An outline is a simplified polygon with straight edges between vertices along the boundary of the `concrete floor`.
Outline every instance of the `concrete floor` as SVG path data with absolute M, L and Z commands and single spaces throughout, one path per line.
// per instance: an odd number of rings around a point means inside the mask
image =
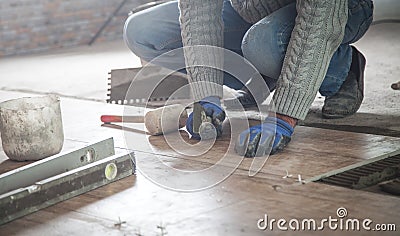
M 105 101 L 106 95 L 108 73 L 111 69 L 128 68 L 140 66 L 139 58 L 132 54 L 122 41 L 111 42 L 73 48 L 54 51 L 48 53 L 4 58 L 0 59 L 0 69 L 1 79 L 0 90 L 7 91 L 15 91 L 31 93 L 55 93 L 68 97 L 74 97 L 87 100 Z M 390 88 L 391 84 L 400 80 L 400 24 L 391 23 L 373 25 L 367 33 L 356 45 L 367 56 L 367 62 L 365 88 L 365 99 L 359 111 L 356 115 L 344 119 L 334 120 L 325 120 L 320 118 L 320 109 L 323 103 L 323 98 L 317 97 L 307 118 L 303 125 L 389 135 L 400 136 L 400 91 L 395 91 Z M 400 19 L 400 1 L 394 0 L 381 0 L 375 2 L 375 22 L 387 19 Z
M 103 101 L 106 99 L 106 94 L 108 73 L 113 69 L 136 67 L 140 66 L 139 58 L 132 54 L 122 41 L 115 41 L 113 42 L 101 43 L 90 46 L 84 46 L 73 48 L 58 50 L 43 54 L 36 54 L 32 55 L 11 57 L 0 59 L 0 73 L 2 77 L 0 86 L 0 90 L 13 91 L 17 91 L 33 93 L 57 93 L 64 96 Z

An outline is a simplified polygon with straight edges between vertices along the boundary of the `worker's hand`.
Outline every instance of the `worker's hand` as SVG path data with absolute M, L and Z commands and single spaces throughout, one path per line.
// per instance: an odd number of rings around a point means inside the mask
M 203 107 L 207 120 L 214 125 L 217 135 L 219 138 L 222 134 L 222 124 L 225 118 L 225 113 L 221 107 L 221 103 L 219 98 L 217 97 L 207 97 L 199 102 L 199 104 Z M 193 132 L 193 113 L 191 113 L 188 118 L 186 124 L 186 128 L 188 132 L 192 135 L 192 138 L 200 140 L 201 138 L 199 134 Z
M 264 123 L 260 125 L 253 126 L 246 130 L 241 133 L 238 138 L 235 147 L 235 151 L 240 155 L 248 157 L 261 156 L 268 154 L 269 150 L 271 155 L 276 153 L 284 149 L 290 141 L 293 133 L 294 129 L 290 124 L 283 120 L 279 118 L 267 117 Z

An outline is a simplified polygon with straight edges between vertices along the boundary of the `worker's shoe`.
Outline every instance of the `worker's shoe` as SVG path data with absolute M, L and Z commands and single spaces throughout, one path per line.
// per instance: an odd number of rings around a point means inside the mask
M 352 46 L 352 61 L 350 70 L 347 77 L 345 81 L 339 90 L 335 95 L 326 98 L 322 110 L 322 114 L 323 118 L 330 119 L 344 118 L 357 112 L 361 105 L 362 101 L 364 97 L 364 72 L 365 68 L 366 60 L 362 53 Z
M 255 78 L 254 77 L 249 80 L 242 89 L 238 90 L 238 94 L 236 97 L 224 100 L 224 104 L 227 110 L 236 110 L 246 108 L 256 107 L 266 100 L 270 93 L 276 86 L 275 82 L 271 83 L 272 79 L 263 76 L 263 80 Z

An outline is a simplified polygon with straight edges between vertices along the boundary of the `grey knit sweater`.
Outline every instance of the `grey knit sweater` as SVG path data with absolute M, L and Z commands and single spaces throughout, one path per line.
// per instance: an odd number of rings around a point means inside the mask
M 297 0 L 296 7 L 298 13 L 286 54 L 274 97 L 276 112 L 299 119 L 304 119 L 326 74 L 331 57 L 342 41 L 347 18 L 348 0 Z M 207 45 L 223 47 L 223 24 L 221 15 L 223 0 L 180 0 L 179 4 L 183 46 Z M 203 67 L 200 65 L 214 65 L 220 68 L 223 63 L 223 58 L 216 49 L 205 50 L 194 47 L 184 47 L 185 60 L 195 99 L 201 99 L 208 96 L 215 96 L 222 97 L 223 73 L 216 69 Z M 255 23 L 272 12 L 295 0 L 231 0 L 232 6 L 248 22 Z

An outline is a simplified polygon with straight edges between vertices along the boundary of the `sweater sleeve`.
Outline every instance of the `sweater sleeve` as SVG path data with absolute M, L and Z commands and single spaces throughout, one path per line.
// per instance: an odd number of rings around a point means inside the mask
M 262 19 L 268 15 L 285 6 L 291 3 L 295 2 L 295 0 L 230 0 L 232 6 L 240 15 L 243 19 L 250 23 L 255 23 Z
M 223 92 L 222 88 L 223 80 L 223 71 L 214 68 L 223 68 L 223 55 L 221 50 L 215 47 L 223 48 L 223 29 L 222 12 L 223 0 L 179 0 L 181 33 L 184 48 L 185 62 L 193 95 L 195 100 L 199 100 L 209 96 L 216 96 L 222 98 Z M 212 67 L 203 65 L 211 65 Z M 209 47 L 204 47 L 205 44 Z M 196 47 L 200 45 L 204 46 Z
M 298 0 L 296 6 L 298 14 L 296 18 L 295 25 L 286 53 L 274 98 L 276 112 L 299 119 L 305 119 L 309 109 L 326 74 L 330 60 L 333 54 L 339 46 L 344 36 L 344 31 L 347 19 L 348 0 Z

